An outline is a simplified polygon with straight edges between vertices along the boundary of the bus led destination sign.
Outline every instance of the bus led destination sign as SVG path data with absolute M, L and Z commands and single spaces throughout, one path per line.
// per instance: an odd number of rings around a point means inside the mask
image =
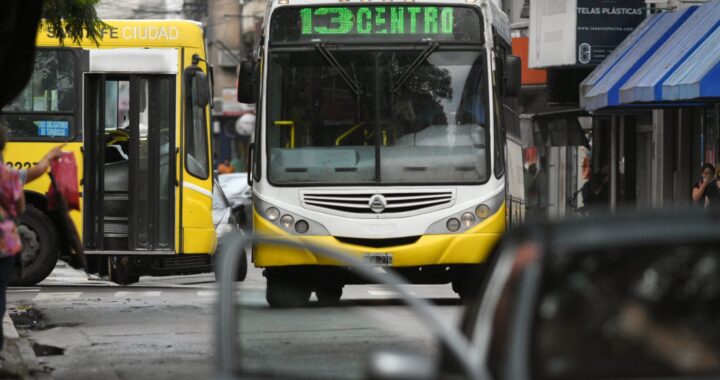
M 390 41 L 407 40 L 414 41 L 425 38 L 442 41 L 462 41 L 475 42 L 480 40 L 482 30 L 479 13 L 469 7 L 427 6 L 416 5 L 408 6 L 378 6 L 342 6 L 298 7 L 278 9 L 272 16 L 271 41 L 276 42 L 296 42 L 322 40 L 349 40 L 356 41 L 373 40 Z
M 307 35 L 382 34 L 452 34 L 454 29 L 454 7 L 424 7 L 414 6 L 412 7 L 360 7 L 356 8 L 338 7 L 304 8 L 300 10 L 302 26 L 302 34 Z

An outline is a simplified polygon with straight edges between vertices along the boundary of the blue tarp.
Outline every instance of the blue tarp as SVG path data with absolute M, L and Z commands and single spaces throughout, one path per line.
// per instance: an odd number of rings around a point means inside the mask
M 600 65 L 592 73 L 580 86 L 581 105 L 588 110 L 652 103 L 695 100 L 701 98 L 720 98 L 720 0 L 715 0 L 699 6 L 690 7 L 679 11 L 656 14 L 647 19 Z

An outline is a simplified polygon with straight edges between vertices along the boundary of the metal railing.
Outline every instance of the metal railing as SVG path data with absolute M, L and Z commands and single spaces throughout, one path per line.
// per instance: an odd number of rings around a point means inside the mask
M 239 365 L 241 354 L 237 335 L 238 327 L 238 311 L 235 294 L 235 279 L 242 252 L 254 244 L 268 244 L 285 246 L 290 248 L 310 250 L 315 254 L 340 262 L 350 267 L 358 274 L 369 280 L 388 286 L 400 295 L 403 302 L 414 309 L 422 320 L 443 342 L 451 355 L 455 358 L 469 379 L 481 379 L 480 367 L 472 364 L 468 355 L 471 346 L 467 338 L 457 329 L 444 323 L 441 315 L 433 310 L 433 305 L 428 301 L 414 296 L 402 286 L 408 284 L 403 278 L 391 271 L 380 274 L 371 266 L 349 255 L 327 247 L 298 241 L 253 235 L 242 235 L 238 234 L 230 238 L 230 243 L 226 245 L 217 264 L 216 272 L 218 277 L 218 300 L 216 330 L 217 379 L 233 379 L 241 370 Z

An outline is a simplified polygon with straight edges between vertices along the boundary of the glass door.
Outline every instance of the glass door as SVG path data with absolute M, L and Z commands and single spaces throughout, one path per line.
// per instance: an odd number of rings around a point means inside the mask
M 175 81 L 174 76 L 151 75 L 101 75 L 89 77 L 88 83 L 85 146 L 86 189 L 85 234 L 86 248 L 92 250 L 117 251 L 151 250 L 173 250 L 174 224 L 174 153 Z

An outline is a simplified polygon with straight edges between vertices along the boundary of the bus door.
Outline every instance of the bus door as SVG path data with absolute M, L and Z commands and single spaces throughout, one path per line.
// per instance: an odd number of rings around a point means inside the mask
M 85 101 L 85 167 L 84 190 L 85 195 L 84 244 L 89 253 L 103 253 L 129 251 L 141 251 L 145 253 L 172 253 L 174 248 L 175 144 L 175 75 L 125 75 L 101 74 L 86 76 Z

